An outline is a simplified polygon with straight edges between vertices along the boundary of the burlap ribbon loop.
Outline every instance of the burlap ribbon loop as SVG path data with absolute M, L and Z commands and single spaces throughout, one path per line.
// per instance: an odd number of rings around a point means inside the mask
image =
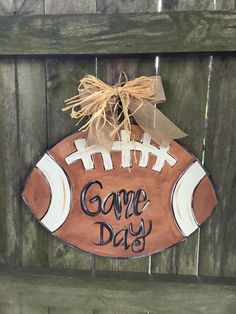
M 88 136 L 87 145 L 101 145 L 110 150 L 115 136 L 118 135 L 121 128 L 125 129 L 127 133 L 131 133 L 131 115 L 144 131 L 148 132 L 156 143 L 162 146 L 167 146 L 172 139 L 177 139 L 185 137 L 187 135 L 182 131 L 153 105 L 164 102 L 166 100 L 160 76 L 154 76 L 148 77 L 144 76 L 128 81 L 125 74 L 126 82 L 121 82 L 121 75 L 118 83 L 113 86 L 108 85 L 92 75 L 86 75 L 80 82 L 77 95 L 69 99 L 65 100 L 66 105 L 62 110 L 71 110 L 71 118 L 79 119 L 79 122 L 86 117 L 90 118 L 81 128 L 89 131 Z

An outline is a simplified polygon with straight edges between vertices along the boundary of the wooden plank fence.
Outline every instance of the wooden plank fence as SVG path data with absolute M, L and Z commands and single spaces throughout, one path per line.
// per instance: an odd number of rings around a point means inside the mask
M 192 313 L 209 314 L 213 314 L 234 313 L 236 301 L 235 295 L 236 291 L 235 281 L 230 280 L 224 281 L 211 278 L 205 278 L 200 281 L 196 278 L 192 278 L 157 276 L 153 276 L 151 280 L 145 276 L 138 278 L 134 277 L 131 273 L 125 273 L 121 281 L 120 275 L 116 273 L 99 273 L 93 276 L 87 274 L 78 276 L 76 272 L 65 275 L 59 275 L 51 274 L 49 276 L 41 272 L 36 274 L 24 273 L 1 274 L 0 279 L 0 291 L 3 313 L 46 314 L 61 314 L 68 313 L 72 314 L 85 313 L 95 314 L 114 313 L 126 314 L 135 313 L 145 314 L 152 313 L 179 313 L 188 314 L 191 309 Z M 23 304 L 21 312 L 14 311 L 17 303 Z M 111 311 L 112 307 L 117 310 Z
M 52 55 L 56 54 L 61 55 L 88 55 L 101 54 L 105 55 L 118 54 L 158 53 L 223 52 L 228 51 L 233 53 L 236 49 L 236 45 L 235 41 L 236 33 L 236 12 L 232 11 L 172 12 L 171 11 L 158 14 L 149 13 L 143 14 L 97 14 L 30 16 L 22 16 L 2 17 L 0 21 L 0 53 L 3 55 Z M 120 42 L 122 42 L 122 49 L 120 49 Z
M 171 274 L 199 276 L 236 277 L 236 239 L 235 235 L 236 213 L 236 187 L 235 183 L 236 139 L 234 130 L 236 123 L 236 60 L 235 27 L 236 21 L 235 2 L 230 0 L 204 0 L 198 1 L 176 0 L 133 0 L 92 0 L 88 1 L 42 0 L 29 0 L 23 1 L 0 0 L 0 207 L 0 264 L 2 268 L 30 267 L 52 269 L 72 269 L 93 271 L 123 271 L 150 274 Z M 115 83 L 122 69 L 132 78 L 141 75 L 151 75 L 159 73 L 162 77 L 167 99 L 159 108 L 190 136 L 182 141 L 198 157 L 209 171 L 216 186 L 219 202 L 213 215 L 202 227 L 183 243 L 151 257 L 133 260 L 120 260 L 96 257 L 65 245 L 42 228 L 23 203 L 20 196 L 26 176 L 45 150 L 75 130 L 74 122 L 61 112 L 63 100 L 74 94 L 79 80 L 88 73 L 95 75 L 109 83 Z M 0 312 L 7 313 L 7 305 L 0 304 Z M 37 313 L 48 313 L 40 306 Z M 30 306 L 24 313 L 30 312 Z

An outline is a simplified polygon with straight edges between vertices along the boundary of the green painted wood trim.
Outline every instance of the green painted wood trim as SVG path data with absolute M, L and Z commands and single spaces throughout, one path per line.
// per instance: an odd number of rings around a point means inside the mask
M 0 55 L 72 55 L 116 54 L 181 53 L 188 52 L 192 53 L 207 52 L 231 52 L 236 51 L 236 11 L 188 11 L 186 12 L 164 12 L 160 14 L 153 13 L 129 14 L 92 14 L 45 16 L 41 15 L 35 16 L 5 16 L 0 18 Z
M 196 278 L 185 276 L 175 278 L 167 276 L 146 276 L 139 274 L 130 274 L 126 273 L 116 274 L 110 272 L 94 274 L 87 272 L 77 272 L 67 276 L 43 273 L 33 274 L 28 273 L 22 274 L 14 272 L 15 273 L 1 273 L 0 278 L 0 290 L 1 302 L 16 303 L 38 306 L 56 306 L 62 308 L 76 308 L 83 312 L 90 309 L 105 310 L 114 310 L 136 312 L 146 312 L 171 313 L 234 313 L 236 302 L 236 283 L 234 279 L 224 281 L 207 278 Z

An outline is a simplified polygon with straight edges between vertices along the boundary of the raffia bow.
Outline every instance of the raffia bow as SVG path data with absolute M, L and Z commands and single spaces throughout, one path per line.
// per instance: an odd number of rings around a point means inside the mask
M 118 135 L 121 128 L 125 129 L 127 133 L 131 133 L 131 115 L 142 129 L 148 133 L 156 143 L 162 146 L 167 146 L 172 139 L 177 139 L 185 137 L 187 135 L 182 131 L 153 105 L 166 101 L 165 96 L 160 76 L 154 76 L 148 77 L 144 76 L 125 82 L 120 82 L 114 86 L 110 86 L 92 75 L 86 75 L 80 82 L 77 95 L 69 99 L 65 100 L 66 105 L 62 110 L 71 110 L 71 118 L 79 119 L 79 123 L 84 117 L 89 117 L 89 120 L 85 123 L 81 129 L 89 130 L 87 141 L 87 146 L 96 145 L 100 145 L 104 147 L 110 152 L 113 140 Z

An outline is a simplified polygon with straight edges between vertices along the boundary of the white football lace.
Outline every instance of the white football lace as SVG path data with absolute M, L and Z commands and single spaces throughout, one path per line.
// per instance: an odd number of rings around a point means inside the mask
M 121 130 L 121 141 L 114 141 L 112 147 L 112 152 L 121 152 L 121 167 L 126 168 L 132 167 L 132 151 L 137 151 L 141 152 L 139 163 L 139 167 L 147 167 L 149 159 L 149 154 L 156 156 L 156 161 L 152 169 L 155 171 L 160 172 L 164 166 L 166 161 L 171 167 L 175 165 L 177 161 L 175 158 L 168 153 L 170 147 L 156 147 L 151 144 L 151 137 L 148 133 L 143 133 L 143 137 L 141 142 L 131 141 L 125 130 Z M 86 138 L 74 140 L 75 147 L 78 150 L 65 158 L 66 163 L 69 165 L 73 163 L 78 160 L 81 160 L 86 170 L 94 169 L 94 163 L 92 157 L 95 154 L 99 153 L 102 157 L 105 170 L 112 170 L 113 166 L 111 154 L 104 148 L 98 145 L 86 147 Z

